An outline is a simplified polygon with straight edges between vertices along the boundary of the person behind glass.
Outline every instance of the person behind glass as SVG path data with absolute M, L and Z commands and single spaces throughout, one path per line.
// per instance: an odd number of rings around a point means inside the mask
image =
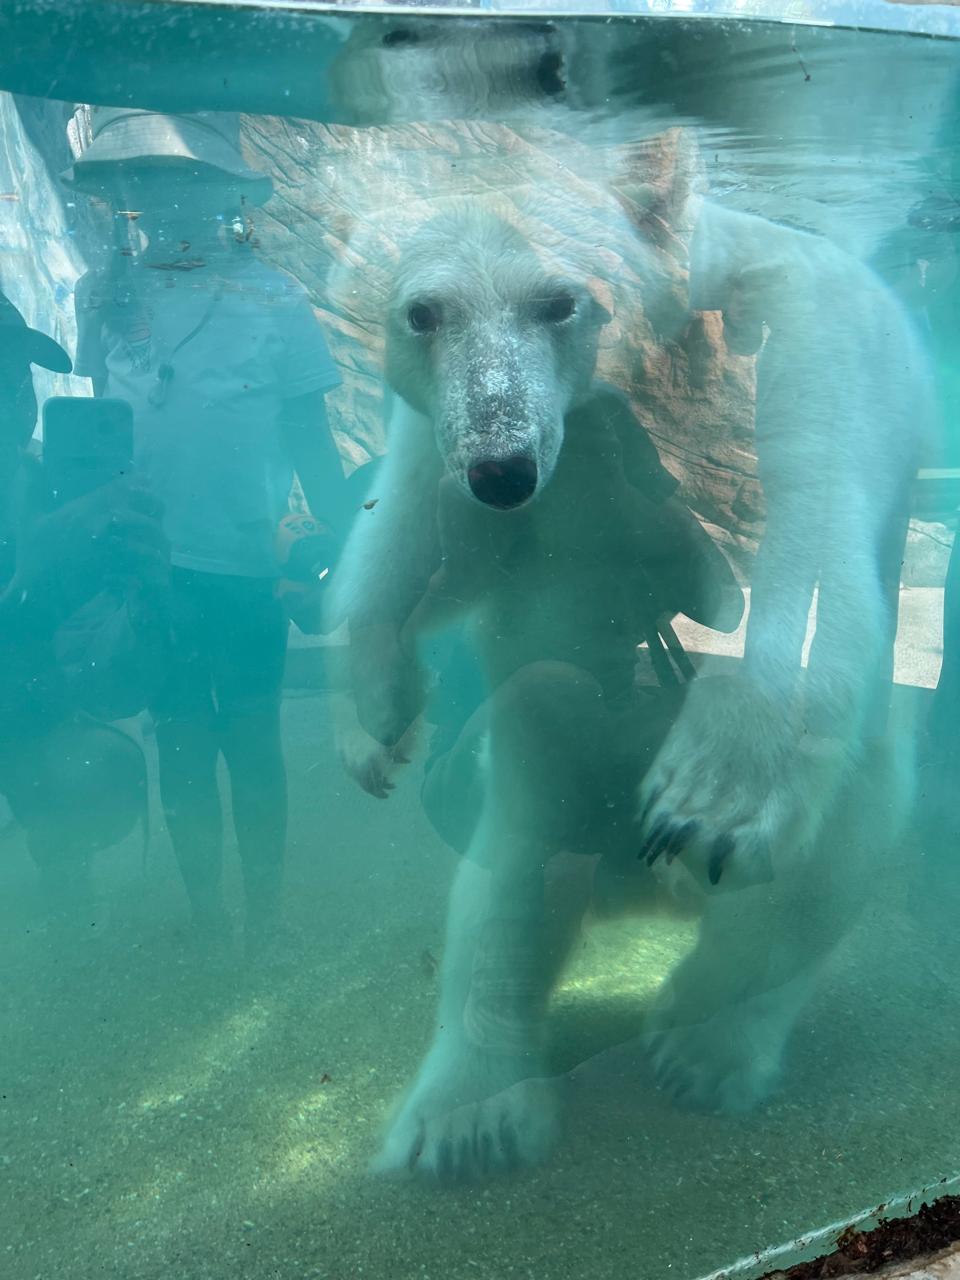
M 146 773 L 140 746 L 108 722 L 136 715 L 145 705 L 166 580 L 166 544 L 159 523 L 159 506 L 142 485 L 128 476 L 64 502 L 51 503 L 46 471 L 29 449 L 38 414 L 31 366 L 69 374 L 72 365 L 66 352 L 48 336 L 27 326 L 18 310 L 0 293 L 0 791 L 25 834 L 30 854 L 39 870 L 45 911 L 77 918 L 92 903 L 91 855 L 122 840 L 146 814 Z M 88 937 L 92 921 L 82 916 Z
M 85 275 L 77 289 L 78 350 L 75 372 L 92 378 L 96 394 L 125 398 L 133 406 L 135 461 L 163 504 L 172 553 L 172 622 L 166 683 L 154 704 L 162 798 L 168 826 L 200 937 L 224 941 L 231 931 L 221 894 L 222 818 L 216 767 L 222 751 L 230 779 L 234 826 L 245 880 L 247 951 L 258 952 L 274 937 L 286 841 L 287 797 L 279 712 L 289 619 L 278 596 L 277 528 L 287 513 L 295 473 L 311 510 L 319 517 L 345 511 L 343 471 L 327 424 L 324 397 L 340 380 L 306 294 L 296 282 L 258 260 L 249 236 L 237 234 L 244 210 L 264 204 L 272 192 L 271 179 L 248 168 L 240 152 L 238 118 L 221 112 L 176 116 L 125 109 L 93 108 L 91 145 L 63 178 L 76 189 L 102 196 L 134 234 L 114 255 L 110 268 Z M 324 524 L 325 551 L 332 560 L 336 538 Z

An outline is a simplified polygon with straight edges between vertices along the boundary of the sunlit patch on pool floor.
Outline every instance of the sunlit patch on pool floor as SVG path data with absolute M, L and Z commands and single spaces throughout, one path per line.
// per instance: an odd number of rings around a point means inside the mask
M 647 917 L 630 916 L 590 922 L 576 946 L 569 965 L 551 1002 L 549 1029 L 551 1065 L 557 1071 L 568 1070 L 598 1052 L 636 1036 L 641 1031 L 644 1012 L 671 971 L 692 948 L 697 937 L 697 922 L 660 916 Z
M 160 840 L 151 854 L 150 893 L 120 879 L 121 857 L 104 863 L 119 925 L 93 947 L 36 946 L 14 897 L 0 898 L 6 980 L 0 999 L 5 1034 L 0 1065 L 0 1174 L 0 1275 L 5 1280 L 278 1280 L 465 1280 L 480 1276 L 542 1280 L 705 1275 L 721 1263 L 862 1207 L 953 1163 L 957 1127 L 956 974 L 960 969 L 949 858 L 936 863 L 933 895 L 919 882 L 911 898 L 884 893 L 823 983 L 791 1042 L 784 1089 L 754 1116 L 732 1119 L 683 1111 L 657 1085 L 642 1042 L 644 1018 L 662 982 L 695 942 L 696 920 L 631 915 L 587 924 L 549 1010 L 550 1070 L 564 1076 L 563 1136 L 545 1167 L 478 1187 L 448 1189 L 369 1176 L 385 1117 L 426 1050 L 436 1009 L 447 894 L 458 862 L 431 834 L 419 807 L 417 772 L 406 773 L 388 803 L 361 801 L 344 785 L 333 761 L 306 776 L 299 761 L 313 762 L 323 700 L 288 702 L 293 828 L 286 909 L 296 942 L 284 973 L 202 970 L 177 941 L 184 910 L 172 853 Z M 21 850 L 6 874 L 12 892 L 31 882 Z M 238 901 L 237 861 L 231 850 L 229 889 Z M 893 868 L 900 877 L 920 864 L 908 855 Z
M 163 1082 L 145 1094 L 139 1101 L 139 1108 L 148 1111 L 196 1105 L 213 1089 L 217 1088 L 240 1056 L 248 1052 L 268 1033 L 271 1021 L 271 1010 L 262 1000 L 254 999 L 238 1010 L 227 1014 L 197 1042 L 183 1045 L 179 1063 Z

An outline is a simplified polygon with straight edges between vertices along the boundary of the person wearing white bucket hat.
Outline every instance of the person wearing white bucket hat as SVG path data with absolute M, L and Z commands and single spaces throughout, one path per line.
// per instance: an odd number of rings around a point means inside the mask
M 166 531 L 172 546 L 172 633 L 167 680 L 155 706 L 162 800 L 199 935 L 225 941 L 231 930 L 221 897 L 222 821 L 216 764 L 222 752 L 230 774 L 233 815 L 246 890 L 248 948 L 257 951 L 274 938 L 286 835 L 286 783 L 278 717 L 288 621 L 277 593 L 276 529 L 287 512 L 294 472 L 316 518 L 347 509 L 343 471 L 327 423 L 323 397 L 340 379 L 305 292 L 297 282 L 259 261 L 249 240 L 231 230 L 246 208 L 268 200 L 273 184 L 247 165 L 240 152 L 238 118 L 224 113 L 172 116 L 119 108 L 92 110 L 93 141 L 62 177 L 73 189 L 99 195 L 113 205 L 121 229 L 135 232 L 114 254 L 110 269 L 87 275 L 77 287 L 78 347 L 75 372 L 93 378 L 95 393 L 124 398 L 134 407 L 135 463 L 164 506 Z

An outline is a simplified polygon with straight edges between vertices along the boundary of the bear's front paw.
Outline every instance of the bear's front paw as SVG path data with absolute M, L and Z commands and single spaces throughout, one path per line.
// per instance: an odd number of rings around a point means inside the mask
M 846 761 L 844 743 L 811 739 L 799 733 L 790 712 L 742 677 L 712 677 L 696 681 L 681 714 L 640 787 L 640 856 L 651 866 L 661 858 L 669 864 L 681 854 L 687 867 L 701 881 L 738 887 L 770 881 L 776 865 L 811 843 L 833 798 Z
M 367 792 L 377 798 L 388 798 L 390 791 L 394 789 L 393 775 L 400 766 L 408 761 L 403 742 L 394 747 L 385 747 L 357 724 L 338 731 L 336 735 L 337 753 L 346 772 Z

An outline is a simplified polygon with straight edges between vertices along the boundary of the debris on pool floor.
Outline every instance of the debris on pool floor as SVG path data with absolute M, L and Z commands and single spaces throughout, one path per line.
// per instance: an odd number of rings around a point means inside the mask
M 763 1280 L 829 1280 L 834 1277 L 872 1275 L 909 1280 L 960 1280 L 960 1196 L 947 1195 L 929 1205 L 925 1203 L 912 1216 L 883 1220 L 873 1230 L 859 1231 L 852 1226 L 838 1236 L 834 1252 L 784 1270 L 769 1273 Z

